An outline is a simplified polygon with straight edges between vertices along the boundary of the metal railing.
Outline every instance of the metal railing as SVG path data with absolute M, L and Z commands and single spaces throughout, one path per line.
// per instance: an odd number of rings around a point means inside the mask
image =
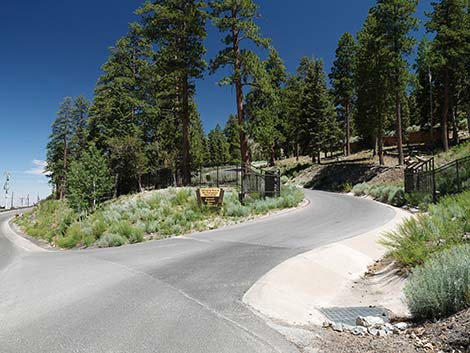
M 459 193 L 470 188 L 470 156 L 453 161 L 436 169 L 435 166 L 434 158 L 425 161 L 421 161 L 409 166 L 405 171 L 405 193 L 415 193 L 431 195 L 434 202 L 443 196 Z
M 242 196 L 256 194 L 262 197 L 276 197 L 280 196 L 280 174 L 278 170 L 272 171 L 268 170 L 256 169 L 252 166 L 238 165 L 226 165 L 224 166 L 218 166 L 200 167 L 197 171 L 193 173 L 191 184 L 198 187 L 212 186 L 221 187 L 230 187 L 239 191 Z

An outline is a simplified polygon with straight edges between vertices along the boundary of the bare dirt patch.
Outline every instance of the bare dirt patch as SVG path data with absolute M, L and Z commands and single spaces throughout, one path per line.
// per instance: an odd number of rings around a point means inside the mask
M 318 336 L 318 340 L 311 349 L 311 351 L 334 353 L 408 353 L 422 352 L 435 353 L 470 353 L 470 309 L 468 309 L 449 317 L 436 322 L 432 322 L 416 325 L 400 333 L 384 337 L 363 336 L 363 337 L 354 336 L 349 333 L 341 332 L 336 332 L 330 329 L 316 329 Z

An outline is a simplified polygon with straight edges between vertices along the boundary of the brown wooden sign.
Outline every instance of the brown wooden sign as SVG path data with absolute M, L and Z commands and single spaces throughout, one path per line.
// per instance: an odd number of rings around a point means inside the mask
M 202 188 L 196 190 L 199 205 L 206 205 L 212 207 L 221 207 L 223 202 L 224 192 L 224 190 L 220 188 Z

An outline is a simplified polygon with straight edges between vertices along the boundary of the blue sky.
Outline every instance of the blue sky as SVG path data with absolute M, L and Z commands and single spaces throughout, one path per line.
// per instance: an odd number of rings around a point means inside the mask
M 1 47 L 0 64 L 0 180 L 3 187 L 3 173 L 7 170 L 12 172 L 12 189 L 17 197 L 31 195 L 31 199 L 36 199 L 38 192 L 41 197 L 47 196 L 50 191 L 45 177 L 41 175 L 42 162 L 45 158 L 45 150 L 51 125 L 59 103 L 64 96 L 76 96 L 82 94 L 91 99 L 95 82 L 100 74 L 100 67 L 107 59 L 108 49 L 120 37 L 126 33 L 128 23 L 137 19 L 132 13 L 144 1 L 114 0 L 83 0 L 79 1 L 63 0 L 22 0 L 2 0 L 2 8 L 0 12 L 0 43 Z M 327 70 L 331 67 L 338 38 L 346 31 L 354 33 L 360 29 L 369 9 L 376 2 L 372 0 L 258 0 L 262 17 L 259 24 L 264 35 L 271 38 L 290 72 L 294 72 L 301 57 L 314 55 L 323 59 Z M 220 88 L 216 84 L 219 76 L 207 76 L 197 84 L 197 103 L 206 130 L 213 128 L 216 123 L 224 123 L 229 114 L 235 111 L 234 91 L 229 87 Z M 208 59 L 214 55 L 220 47 L 220 36 L 217 30 L 209 28 L 207 41 Z M 430 0 L 421 0 L 417 17 L 424 18 L 424 11 L 430 9 Z M 4 204 L 1 196 L 0 205 Z

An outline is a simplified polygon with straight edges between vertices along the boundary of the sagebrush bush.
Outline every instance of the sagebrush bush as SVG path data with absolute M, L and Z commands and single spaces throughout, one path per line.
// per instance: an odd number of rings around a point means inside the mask
M 126 244 L 127 242 L 126 238 L 120 235 L 116 234 L 111 234 L 109 233 L 104 235 L 97 241 L 96 245 L 101 248 L 110 247 L 116 247 L 121 246 Z
M 381 242 L 390 249 L 390 255 L 406 267 L 412 267 L 418 265 L 423 264 L 428 257 L 435 253 L 467 242 L 465 234 L 470 232 L 470 192 L 466 192 L 456 196 L 452 196 L 442 199 L 438 204 L 429 206 L 428 214 L 422 214 L 415 218 L 406 220 L 396 231 L 385 234 L 384 238 Z
M 357 184 L 353 187 L 352 192 L 357 196 L 363 196 L 368 195 L 370 187 L 367 183 L 359 183 L 361 184 Z
M 302 191 L 291 186 L 284 186 L 280 198 L 269 198 L 263 199 L 257 195 L 245 204 L 240 203 L 238 193 L 228 190 L 225 194 L 223 206 L 220 210 L 215 210 L 205 207 L 199 207 L 194 189 L 188 188 L 174 188 L 131 196 L 126 196 L 104 203 L 92 214 L 85 219 L 79 222 L 76 215 L 68 208 L 66 203 L 58 203 L 46 204 L 47 212 L 42 209 L 39 214 L 39 208 L 28 216 L 22 217 L 18 221 L 26 230 L 30 234 L 36 232 L 49 232 L 51 227 L 41 225 L 58 219 L 58 225 L 50 235 L 43 235 L 50 241 L 54 241 L 61 247 L 91 246 L 95 242 L 98 247 L 115 246 L 143 241 L 145 234 L 151 234 L 153 238 L 162 238 L 215 228 L 226 221 L 242 219 L 253 215 L 266 213 L 271 210 L 297 206 L 302 201 L 304 196 Z M 46 219 L 43 214 L 47 215 Z
M 116 234 L 128 239 L 129 243 L 137 243 L 143 240 L 144 233 L 142 229 L 131 224 L 126 221 L 122 221 L 117 223 L 112 224 L 109 230 L 110 234 Z
M 406 201 L 404 187 L 399 185 L 387 184 L 379 184 L 370 186 L 370 185 L 366 183 L 362 183 L 354 186 L 352 190 L 355 196 L 370 196 L 376 200 L 385 203 L 395 206 L 399 207 L 404 205 Z
M 470 244 L 455 247 L 433 256 L 425 262 L 423 266 L 418 267 L 414 269 L 405 288 L 405 293 L 408 305 L 413 316 L 418 319 L 436 319 L 453 314 L 459 311 L 470 307 Z

